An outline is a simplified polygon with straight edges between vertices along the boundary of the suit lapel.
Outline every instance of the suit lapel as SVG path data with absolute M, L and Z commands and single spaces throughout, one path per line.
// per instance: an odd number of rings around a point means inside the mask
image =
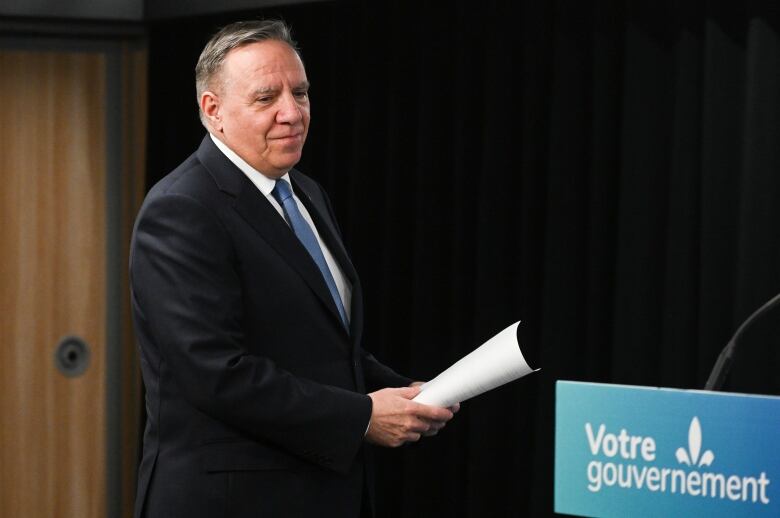
M 234 209 L 262 236 L 264 240 L 282 256 L 290 267 L 296 270 L 339 322 L 342 328 L 341 317 L 319 269 L 303 245 L 265 197 L 247 180 L 251 188 L 244 189 L 235 200 Z
M 292 178 L 296 193 L 311 215 L 318 232 L 351 284 L 352 288 L 352 301 L 350 315 L 350 335 L 359 343 L 363 317 L 362 296 L 360 281 L 356 271 L 350 259 L 328 210 L 322 201 L 316 201 L 323 199 L 298 180 L 297 171 L 291 171 L 290 177 Z
M 328 309 L 343 330 L 341 318 L 319 269 L 305 248 L 273 206 L 242 172 L 218 150 L 207 134 L 198 151 L 198 157 L 212 175 L 220 189 L 235 197 L 233 207 L 249 224 L 285 261 L 293 269 L 297 272 Z
M 341 267 L 344 273 L 353 285 L 357 281 L 357 274 L 351 262 L 327 209 L 322 203 L 318 203 L 314 194 L 309 191 L 303 183 L 296 181 L 298 177 L 293 170 L 290 175 L 293 181 L 295 191 L 311 215 L 318 232 L 330 251 L 334 256 Z

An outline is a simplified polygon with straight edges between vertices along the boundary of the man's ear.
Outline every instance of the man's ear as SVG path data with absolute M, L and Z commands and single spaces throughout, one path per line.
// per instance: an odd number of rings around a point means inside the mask
M 207 121 L 211 128 L 218 132 L 222 130 L 222 126 L 221 107 L 220 100 L 216 93 L 209 91 L 205 91 L 201 94 L 200 101 L 200 107 L 204 120 Z

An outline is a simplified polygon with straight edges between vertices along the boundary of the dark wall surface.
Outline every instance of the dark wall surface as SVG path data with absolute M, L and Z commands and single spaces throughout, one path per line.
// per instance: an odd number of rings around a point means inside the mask
M 122 21 L 135 21 L 158 20 L 236 11 L 250 9 L 262 9 L 274 6 L 308 3 L 328 0 L 221 0 L 217 2 L 209 0 L 189 0 L 185 2 L 173 0 L 4 0 L 0 4 L 0 17 L 30 17 L 38 19 Z
M 53 18 L 79 20 L 102 20 L 141 21 L 144 13 L 144 0 L 4 0 L 0 4 L 0 16 L 19 17 L 32 17 L 46 19 Z
M 232 11 L 243 11 L 247 9 L 265 9 L 279 6 L 306 3 L 312 3 L 318 1 L 329 1 L 327 0 L 221 0 L 217 2 L 210 0 L 189 0 L 185 2 L 177 0 L 144 0 L 146 20 L 157 20 L 171 18 L 179 18 L 183 16 L 194 16 L 224 13 Z
M 523 319 L 521 344 L 543 371 L 465 403 L 459 416 L 436 438 L 380 454 L 378 500 L 381 517 L 449 516 L 456 517 L 544 516 L 552 514 L 554 382 L 565 379 L 701 389 L 716 357 L 741 321 L 780 290 L 780 23 L 776 2 L 655 2 L 492 2 L 406 3 L 378 2 L 324 2 L 223 16 L 152 23 L 150 33 L 149 185 L 191 154 L 204 134 L 197 117 L 192 68 L 203 45 L 215 28 L 240 18 L 282 16 L 291 24 L 302 49 L 311 85 L 312 125 L 300 169 L 318 179 L 328 189 L 366 291 L 367 317 L 365 347 L 406 375 L 427 380 L 510 323 Z M 780 394 L 779 316 L 775 313 L 760 320 L 744 338 L 727 388 L 732 391 Z

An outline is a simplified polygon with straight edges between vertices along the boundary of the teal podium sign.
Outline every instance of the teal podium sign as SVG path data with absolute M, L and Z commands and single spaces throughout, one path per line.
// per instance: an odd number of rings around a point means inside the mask
M 680 516 L 691 517 L 780 516 L 780 397 L 559 381 L 556 387 L 555 512 L 567 514 L 596 517 L 661 517 Z

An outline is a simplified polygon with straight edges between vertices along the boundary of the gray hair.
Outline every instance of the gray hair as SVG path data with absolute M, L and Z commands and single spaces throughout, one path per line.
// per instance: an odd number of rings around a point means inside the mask
M 212 87 L 215 79 L 220 73 L 226 57 L 231 50 L 251 43 L 269 40 L 280 41 L 290 46 L 300 57 L 300 53 L 296 43 L 291 36 L 290 28 L 281 20 L 254 20 L 235 22 L 224 27 L 211 37 L 201 53 L 195 68 L 196 91 L 201 122 L 206 125 L 203 114 L 200 110 L 200 96 Z

